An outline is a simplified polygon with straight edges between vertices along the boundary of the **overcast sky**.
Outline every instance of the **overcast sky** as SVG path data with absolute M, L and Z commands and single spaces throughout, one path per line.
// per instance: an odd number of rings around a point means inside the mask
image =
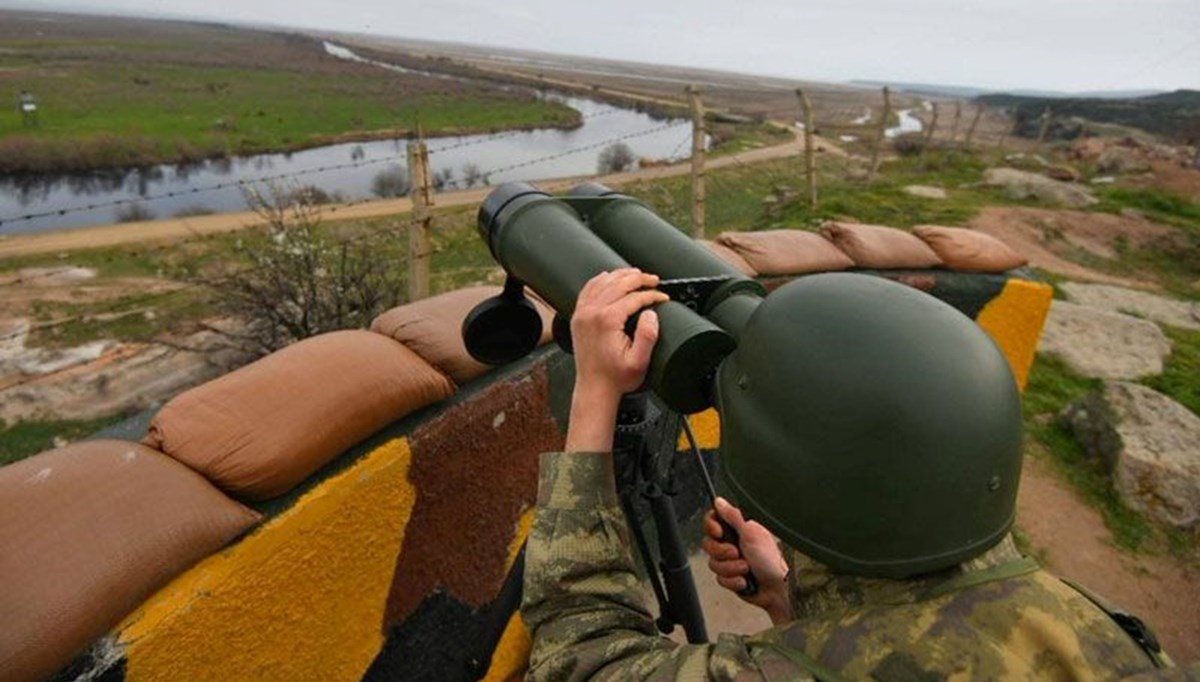
M 907 81 L 1003 88 L 1035 88 L 1074 91 L 1155 88 L 1200 88 L 1200 0 L 814 0 L 612 0 L 584 2 L 565 0 L 178 0 L 73 0 L 70 6 L 114 13 L 150 13 L 260 22 L 462 42 L 833 81 L 857 79 Z M 0 0 L 0 7 L 62 7 L 23 0 Z

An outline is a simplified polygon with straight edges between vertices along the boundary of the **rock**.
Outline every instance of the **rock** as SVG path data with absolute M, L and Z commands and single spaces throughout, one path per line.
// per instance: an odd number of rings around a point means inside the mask
M 1100 172 L 1107 173 L 1127 174 L 1132 173 L 1143 173 L 1151 170 L 1150 164 L 1139 152 L 1134 149 L 1118 146 L 1110 146 L 1099 156 L 1096 162 L 1097 168 Z
M 1052 303 L 1038 347 L 1039 351 L 1055 355 L 1083 376 L 1110 379 L 1132 379 L 1161 374 L 1164 360 L 1171 352 L 1171 343 L 1155 323 L 1120 313 L 1097 309 L 1073 303 L 1056 300 Z
M 918 185 L 910 185 L 903 188 L 906 193 L 918 197 L 930 199 L 947 199 L 947 192 L 942 188 Z
M 1071 301 L 1088 307 L 1113 312 L 1129 314 L 1156 322 L 1186 329 L 1200 330 L 1200 303 L 1173 299 L 1149 293 L 1111 285 L 1065 282 L 1060 287 Z
M 992 168 L 984 172 L 984 185 L 1002 187 L 1008 196 L 1017 200 L 1032 198 L 1078 208 L 1088 206 L 1097 203 L 1097 199 L 1085 188 L 1053 179 L 1040 174 L 1008 168 Z
M 1091 179 L 1090 183 L 1098 185 L 1112 184 L 1116 182 L 1116 176 L 1099 176 Z
M 1047 177 L 1064 182 L 1078 182 L 1081 178 L 1080 173 L 1071 167 L 1063 165 L 1055 165 L 1047 168 L 1044 173 Z
M 1200 418 L 1182 405 L 1147 387 L 1127 382 L 1106 382 L 1102 390 L 1065 409 L 1063 416 L 1087 452 L 1103 458 L 1111 469 L 1114 488 L 1128 506 L 1162 522 L 1181 528 L 1194 527 L 1200 520 Z

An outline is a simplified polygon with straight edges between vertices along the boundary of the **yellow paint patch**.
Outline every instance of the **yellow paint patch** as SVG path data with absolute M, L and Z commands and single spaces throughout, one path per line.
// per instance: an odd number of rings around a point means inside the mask
M 1053 288 L 1046 284 L 1015 279 L 1009 279 L 1000 295 L 986 305 L 977 317 L 977 322 L 987 331 L 1000 347 L 1009 362 L 1020 388 L 1024 391 L 1035 356 L 1038 343 L 1053 296 Z
M 531 530 L 535 515 L 535 510 L 531 508 L 524 512 L 518 521 L 515 534 L 508 550 L 508 557 L 506 563 L 506 572 L 511 569 Z
M 687 417 L 697 441 L 697 446 L 707 450 L 718 449 L 720 442 L 720 416 L 714 408 L 709 409 Z M 681 433 L 677 447 L 681 450 L 689 449 L 690 445 L 685 434 Z
M 491 665 L 482 682 L 497 682 L 522 679 L 528 667 L 528 662 L 531 650 L 531 638 L 518 611 L 510 619 L 494 652 Z
M 126 680 L 360 680 L 382 646 L 384 610 L 398 556 L 417 493 L 407 478 L 411 455 L 407 439 L 396 439 L 377 448 L 348 469 L 328 479 L 299 499 L 292 507 L 231 548 L 205 560 L 161 590 L 117 628 L 128 655 Z

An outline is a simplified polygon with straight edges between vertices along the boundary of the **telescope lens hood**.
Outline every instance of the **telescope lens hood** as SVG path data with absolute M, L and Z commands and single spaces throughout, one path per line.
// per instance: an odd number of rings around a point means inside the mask
M 549 196 L 548 194 L 527 183 L 514 182 L 504 184 L 498 187 L 489 194 L 481 205 L 477 217 L 479 231 L 494 256 L 496 256 L 492 236 L 500 226 L 499 215 L 508 205 L 519 198 L 532 195 Z

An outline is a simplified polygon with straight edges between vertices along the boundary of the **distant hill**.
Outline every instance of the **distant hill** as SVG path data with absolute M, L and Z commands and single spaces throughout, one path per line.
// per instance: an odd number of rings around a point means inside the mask
M 851 84 L 863 86 L 880 87 L 884 85 L 911 93 L 947 97 L 974 99 L 985 95 L 1000 94 L 993 88 L 984 88 L 973 86 L 865 80 L 853 80 Z M 1137 98 L 1162 94 L 1164 91 L 1151 89 L 1073 92 L 1028 89 L 1008 90 L 1004 94 L 1021 97 L 1051 99 L 1087 98 L 1092 99 L 1122 99 Z
M 1015 132 L 1024 137 L 1036 137 L 1040 128 L 1040 117 L 1048 106 L 1053 113 L 1056 121 L 1050 133 L 1053 138 L 1070 139 L 1082 133 L 1082 125 L 1064 120 L 1070 118 L 1135 127 L 1177 142 L 1200 138 L 1200 90 L 1178 90 L 1177 91 L 1130 98 L 1110 99 L 1091 97 L 1065 98 L 1032 97 L 1015 94 L 991 94 L 978 97 L 978 101 L 991 106 L 1013 108 L 1016 119 Z

